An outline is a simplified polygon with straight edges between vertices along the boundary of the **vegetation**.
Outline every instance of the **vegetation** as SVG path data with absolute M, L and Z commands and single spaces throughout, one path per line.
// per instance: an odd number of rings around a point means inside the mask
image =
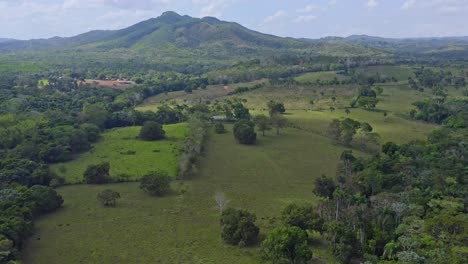
M 103 206 L 114 207 L 117 199 L 121 198 L 120 194 L 118 192 L 108 189 L 106 189 L 97 194 L 97 198 L 98 200 Z
M 296 226 L 290 227 L 279 227 L 270 232 L 267 237 L 262 243 L 262 250 L 265 258 L 269 260 L 273 263 L 280 261 L 284 261 L 293 264 L 307 263 L 312 257 L 312 252 L 308 246 L 307 233 Z
M 256 134 L 254 129 L 255 125 L 252 121 L 248 120 L 240 120 L 235 123 L 235 124 L 233 128 L 233 133 L 235 138 L 240 144 L 251 145 L 255 145 L 257 140 L 256 138 L 257 134 Z
M 161 196 L 169 192 L 172 179 L 166 172 L 159 170 L 161 171 L 154 171 L 142 177 L 140 181 L 140 189 L 154 196 Z
M 256 242 L 259 231 L 259 228 L 255 225 L 256 217 L 255 215 L 244 210 L 229 208 L 224 210 L 221 216 L 222 238 L 226 243 L 234 245 L 238 245 L 242 247 L 250 245 Z
M 102 184 L 108 182 L 110 177 L 109 172 L 110 168 L 110 164 L 108 162 L 104 162 L 96 165 L 89 165 L 86 169 L 83 175 L 87 184 Z
M 160 124 L 157 123 L 152 121 L 149 121 L 145 123 L 144 124 L 140 131 L 139 138 L 141 139 L 150 141 L 163 139 L 165 136 L 165 132 Z

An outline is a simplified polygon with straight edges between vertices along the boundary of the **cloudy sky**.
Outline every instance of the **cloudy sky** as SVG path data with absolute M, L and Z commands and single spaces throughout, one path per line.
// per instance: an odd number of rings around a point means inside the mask
M 237 22 L 252 29 L 281 36 L 316 38 L 327 36 L 346 36 L 354 34 L 364 34 L 388 37 L 460 36 L 468 36 L 468 0 L 0 0 L 0 37 L 21 39 L 42 38 L 57 36 L 70 36 L 96 29 L 120 29 L 146 19 L 159 16 L 162 12 L 170 10 L 196 17 L 214 16 L 224 20 Z

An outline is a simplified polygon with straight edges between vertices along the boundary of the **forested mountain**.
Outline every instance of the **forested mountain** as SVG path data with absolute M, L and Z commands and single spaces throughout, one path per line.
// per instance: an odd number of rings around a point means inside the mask
M 102 56 L 121 57 L 130 55 L 134 58 L 143 55 L 144 60 L 178 58 L 199 60 L 204 59 L 233 59 L 238 60 L 243 58 L 260 57 L 267 55 L 294 54 L 304 54 L 334 56 L 363 56 L 388 57 L 389 53 L 372 48 L 354 46 L 347 43 L 330 44 L 317 41 L 279 37 L 261 33 L 248 29 L 236 23 L 222 21 L 213 17 L 195 18 L 188 16 L 182 16 L 174 12 L 165 12 L 159 17 L 150 19 L 120 30 L 98 30 L 67 38 L 56 37 L 48 39 L 38 39 L 23 41 L 13 41 L 0 44 L 0 53 L 17 55 L 32 54 L 36 62 L 42 58 L 51 64 L 51 59 L 45 59 L 50 51 L 61 51 L 53 56 L 71 58 L 89 56 L 94 58 Z

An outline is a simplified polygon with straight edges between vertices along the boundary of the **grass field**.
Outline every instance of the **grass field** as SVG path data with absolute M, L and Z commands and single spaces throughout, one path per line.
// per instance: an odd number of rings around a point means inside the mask
M 65 198 L 64 208 L 56 213 L 43 217 L 36 222 L 37 232 L 29 241 L 24 251 L 24 263 L 42 264 L 65 263 L 235 263 L 255 264 L 262 263 L 258 247 L 242 248 L 225 245 L 221 240 L 218 214 L 213 197 L 217 191 L 224 192 L 231 201 L 230 206 L 244 208 L 256 213 L 262 236 L 275 225 L 280 224 L 276 218 L 283 207 L 292 202 L 308 201 L 313 203 L 317 201 L 312 192 L 314 180 L 322 174 L 334 175 L 337 161 L 344 148 L 332 144 L 327 138 L 311 133 L 295 129 L 287 129 L 279 137 L 270 133 L 265 137 L 260 136 L 258 146 L 245 146 L 235 143 L 232 134 L 212 135 L 206 149 L 206 154 L 200 162 L 197 176 L 183 184 L 188 188 L 185 194 L 175 194 L 161 198 L 150 197 L 138 190 L 137 183 L 129 183 L 100 186 L 89 185 L 68 186 L 57 189 Z M 95 197 L 98 191 L 105 188 L 112 188 L 121 193 L 122 197 L 117 203 L 117 208 L 102 208 L 97 202 Z M 329 251 L 322 245 L 312 246 L 313 253 L 322 260 L 314 263 L 334 263 Z
M 166 171 L 171 175 L 175 176 L 177 168 L 177 155 L 186 133 L 186 124 L 182 123 L 181 124 L 167 125 L 163 127 L 166 132 L 166 139 L 159 141 L 144 141 L 137 139 L 140 127 L 130 127 L 113 129 L 103 134 L 102 138 L 93 147 L 92 151 L 81 154 L 70 162 L 55 164 L 51 167 L 52 171 L 65 178 L 67 183 L 78 183 L 83 181 L 83 174 L 88 165 L 103 162 L 109 162 L 111 167 L 110 174 L 115 177 L 128 177 L 128 179 L 137 179 L 149 171 L 156 169 L 161 169 Z M 134 150 L 135 154 L 131 154 Z
M 360 72 L 366 75 L 367 76 L 371 76 L 377 74 L 378 74 L 383 77 L 393 77 L 400 81 L 404 81 L 408 79 L 408 77 L 414 77 L 413 71 L 411 67 L 410 66 L 394 65 L 396 66 L 388 65 L 378 65 L 376 66 L 368 66 L 358 70 L 358 72 Z

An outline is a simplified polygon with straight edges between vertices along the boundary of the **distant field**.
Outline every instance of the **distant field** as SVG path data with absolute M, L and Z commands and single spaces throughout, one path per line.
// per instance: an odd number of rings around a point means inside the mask
M 249 87 L 259 83 L 265 82 L 265 80 L 260 80 L 252 82 L 225 85 L 211 85 L 204 89 L 199 89 L 195 90 L 191 93 L 187 93 L 184 91 L 179 91 L 162 94 L 148 98 L 136 109 L 143 112 L 148 110 L 155 111 L 159 105 L 163 103 L 188 104 L 195 104 L 201 102 L 214 100 L 227 95 L 235 90 L 235 88 L 243 86 Z
M 96 143 L 91 151 L 81 154 L 75 159 L 70 162 L 55 164 L 51 167 L 52 171 L 65 178 L 67 183 L 78 183 L 83 181 L 83 174 L 87 166 L 91 164 L 95 164 L 106 161 L 110 163 L 111 171 L 111 176 L 118 177 L 128 176 L 129 179 L 137 179 L 149 171 L 156 169 L 162 169 L 175 177 L 177 166 L 177 154 L 186 132 L 186 124 L 182 124 L 168 125 L 164 126 L 166 133 L 167 139 L 159 141 L 144 141 L 137 139 L 140 127 L 130 127 L 113 129 L 103 134 L 102 139 Z M 130 151 L 135 151 L 135 154 L 131 154 Z
M 58 189 L 65 199 L 64 208 L 56 213 L 45 216 L 36 222 L 37 232 L 29 241 L 24 251 L 24 263 L 44 264 L 57 263 L 194 263 L 212 264 L 225 263 L 253 264 L 262 263 L 258 247 L 242 248 L 226 245 L 221 240 L 218 214 L 213 197 L 216 192 L 224 192 L 231 201 L 230 206 L 244 208 L 256 213 L 262 236 L 274 226 L 279 224 L 277 218 L 283 207 L 292 202 L 301 201 L 317 202 L 317 198 L 312 194 L 314 180 L 322 174 L 334 175 L 338 159 L 344 148 L 333 144 L 327 138 L 311 133 L 295 129 L 287 129 L 279 137 L 270 133 L 265 137 L 259 136 L 259 146 L 245 146 L 235 143 L 232 133 L 211 136 L 196 177 L 183 183 L 189 190 L 184 194 L 175 194 L 161 198 L 150 197 L 140 191 L 137 183 L 129 183 L 98 186 L 92 185 L 67 186 Z M 120 192 L 123 198 L 117 202 L 117 208 L 102 208 L 97 202 L 95 197 L 98 191 L 105 188 L 111 188 Z M 312 247 L 314 255 L 323 261 L 313 263 L 336 263 L 329 252 L 324 246 L 316 245 Z
M 377 66 L 368 66 L 361 69 L 358 69 L 358 72 L 360 72 L 368 76 L 373 76 L 371 75 L 379 74 L 383 77 L 393 77 L 400 81 L 404 81 L 408 79 L 408 77 L 414 77 L 413 70 L 410 66 L 405 66 L 397 65 L 399 66 L 385 65 L 379 65 Z
M 92 85 L 103 86 L 119 89 L 124 89 L 132 86 L 136 84 L 132 81 L 122 81 L 102 80 L 92 80 L 88 79 L 84 81 L 85 82 L 81 81 L 77 84 L 81 85 L 88 84 Z
M 295 80 L 301 83 L 314 83 L 318 80 L 323 81 L 330 81 L 336 78 L 340 81 L 350 78 L 346 76 L 341 74 L 338 74 L 334 71 L 327 71 L 325 72 L 312 72 L 303 74 L 296 77 Z

